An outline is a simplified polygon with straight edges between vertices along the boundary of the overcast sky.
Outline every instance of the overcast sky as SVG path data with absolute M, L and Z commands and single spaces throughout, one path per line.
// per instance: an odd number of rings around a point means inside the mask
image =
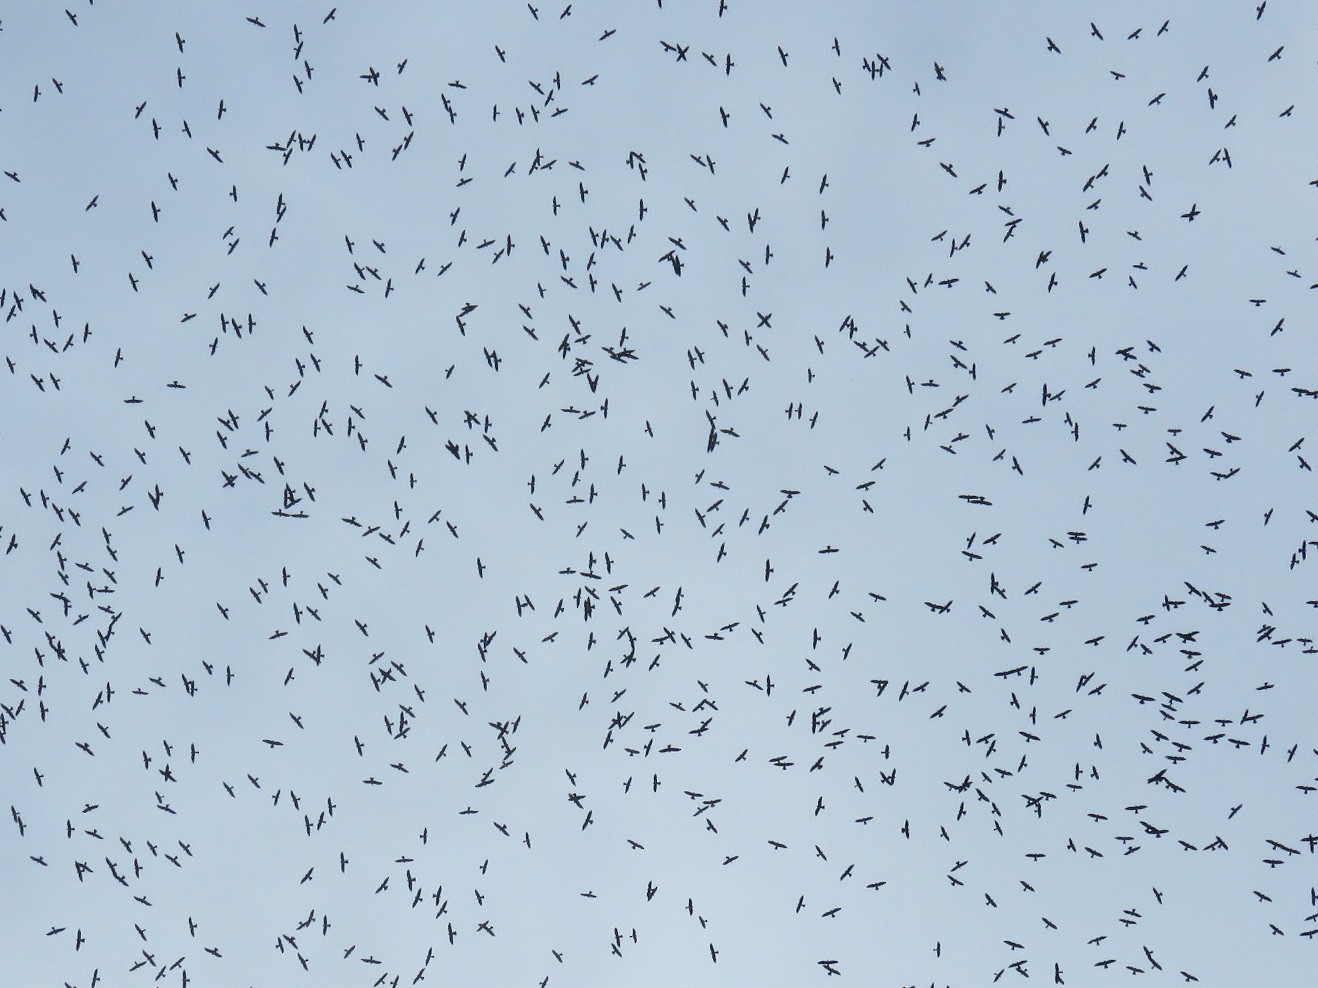
M 2 981 L 28 985 L 806 985 L 834 976 L 865 985 L 1102 984 L 1308 985 L 1317 948 L 1313 643 L 1318 549 L 1314 455 L 1318 32 L 1307 4 L 1059 4 L 600 2 L 170 4 L 69 0 L 6 6 L 0 24 L 0 729 Z

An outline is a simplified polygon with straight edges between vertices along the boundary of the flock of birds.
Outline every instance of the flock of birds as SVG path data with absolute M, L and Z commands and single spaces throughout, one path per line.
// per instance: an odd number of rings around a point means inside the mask
M 1314 41 L 1302 4 L 1217 5 L 1209 12 L 1051 8 L 1009 24 L 991 11 L 769 9 L 740 0 L 452 5 L 129 8 L 92 1 L 11 8 L 0 26 L 0 349 L 0 749 L 3 983 L 42 985 L 799 985 L 836 976 L 872 985 L 1070 984 L 1308 985 L 1318 936 L 1318 741 L 1312 730 L 1318 516 L 1308 433 L 1318 411 L 1315 311 Z

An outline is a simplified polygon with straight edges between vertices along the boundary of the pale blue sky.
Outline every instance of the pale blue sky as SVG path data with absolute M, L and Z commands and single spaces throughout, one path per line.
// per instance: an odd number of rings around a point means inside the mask
M 0 786 L 11 807 L 0 838 L 0 951 L 13 984 L 371 985 L 392 984 L 797 986 L 830 977 L 879 986 L 1118 982 L 1307 985 L 1318 921 L 1308 858 L 1318 754 L 1313 731 L 1314 402 L 1316 28 L 1305 4 L 859 4 L 645 3 L 373 3 L 173 4 L 9 5 L 0 18 L 0 405 Z

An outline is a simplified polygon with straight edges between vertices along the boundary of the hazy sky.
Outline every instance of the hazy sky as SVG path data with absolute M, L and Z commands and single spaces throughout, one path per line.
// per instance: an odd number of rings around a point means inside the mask
M 1305 3 L 1026 4 L 697 2 L 193 4 L 72 0 L 5 6 L 0 29 L 0 642 L 1 982 L 28 985 L 806 985 L 837 975 L 861 985 L 1103 984 L 1308 985 L 1318 947 L 1314 637 L 1318 517 L 1308 437 L 1318 414 L 1316 284 L 1318 25 Z

